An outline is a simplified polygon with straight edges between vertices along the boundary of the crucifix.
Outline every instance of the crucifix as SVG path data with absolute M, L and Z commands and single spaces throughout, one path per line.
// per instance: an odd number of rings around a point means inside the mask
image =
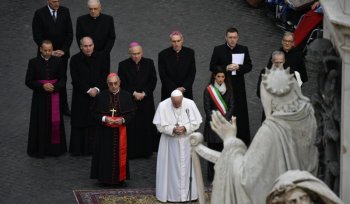
M 109 110 L 112 112 L 112 117 L 114 117 L 114 115 L 117 110 L 113 108 L 114 109 Z

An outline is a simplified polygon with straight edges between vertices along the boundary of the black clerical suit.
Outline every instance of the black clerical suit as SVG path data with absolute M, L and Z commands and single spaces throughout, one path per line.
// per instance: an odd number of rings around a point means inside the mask
M 102 120 L 103 116 L 112 116 L 111 110 L 117 110 L 114 114 L 115 117 L 123 117 L 125 122 L 123 125 L 130 123 L 134 116 L 136 108 L 136 105 L 132 99 L 132 95 L 124 90 L 120 89 L 118 93 L 114 94 L 110 93 L 108 89 L 103 91 L 96 97 L 96 104 L 94 108 L 94 118 L 97 125 L 96 130 L 96 136 L 94 142 L 94 147 L 91 170 L 91 179 L 99 179 L 99 182 L 107 184 L 121 184 L 124 180 L 129 178 L 129 173 L 128 156 L 125 155 L 127 146 L 125 143 L 125 138 L 120 131 L 120 127 L 109 127 L 104 124 Z M 124 173 L 124 176 L 120 175 Z
M 48 6 L 44 6 L 36 11 L 32 22 L 32 26 L 33 38 L 38 47 L 38 56 L 40 56 L 40 51 L 39 51 L 42 41 L 46 40 L 50 40 L 53 44 L 53 50 L 61 50 L 65 53 L 62 57 L 63 67 L 65 75 L 67 71 L 68 59 L 70 55 L 69 50 L 73 40 L 73 32 L 72 23 L 70 15 L 69 9 L 61 5 L 57 11 L 56 20 L 53 19 L 51 12 Z M 67 93 L 65 85 L 60 94 L 61 96 L 61 106 L 65 112 L 68 108 Z
M 252 69 L 252 65 L 248 49 L 247 47 L 238 44 L 232 49 L 225 43 L 214 48 L 210 63 L 210 71 L 214 71 L 218 69 L 226 68 L 227 65 L 232 64 L 232 54 L 244 54 L 244 58 L 243 65 L 239 65 L 239 70 L 236 71 L 236 75 L 232 75 L 230 70 L 228 74 L 230 77 L 231 82 L 233 91 L 234 99 L 234 112 L 237 118 L 237 137 L 243 140 L 248 147 L 251 141 L 250 136 L 249 119 L 247 103 L 246 94 L 244 74 L 249 73 Z
M 282 48 L 278 49 L 283 52 L 285 56 L 285 60 L 284 67 L 286 68 L 290 67 L 292 71 L 298 71 L 300 75 L 300 77 L 303 83 L 307 82 L 308 80 L 308 78 L 304 60 L 304 57 L 302 53 L 294 48 L 287 52 Z M 271 62 L 272 57 L 271 55 L 267 66 L 269 69 L 272 65 L 272 60 Z
M 106 81 L 107 75 L 108 75 L 105 55 L 100 53 L 95 52 L 89 57 L 80 52 L 72 57 L 70 61 L 70 71 L 72 79 L 73 91 L 72 99 L 71 134 L 69 152 L 74 155 L 87 155 L 91 154 L 94 128 L 95 124 L 93 121 L 92 112 L 92 108 L 95 98 L 90 96 L 87 92 L 91 88 L 97 87 L 101 91 L 107 88 Z
M 119 63 L 119 67 L 118 74 L 121 80 L 121 88 L 127 91 L 131 94 L 135 92 L 145 93 L 145 97 L 141 101 L 135 100 L 138 108 L 134 119 L 128 126 L 128 159 L 143 157 L 146 158 L 152 155 L 153 149 L 153 145 L 157 143 L 157 132 L 156 128 L 152 123 L 155 112 L 155 109 L 153 93 L 157 82 L 156 72 L 153 60 L 146 58 L 142 58 L 137 65 L 131 58 L 129 58 Z
M 27 152 L 30 156 L 42 158 L 47 155 L 52 156 L 57 156 L 67 152 L 64 123 L 61 111 L 58 112 L 60 120 L 58 125 L 59 129 L 59 138 L 57 142 L 53 142 L 52 125 L 53 127 L 52 112 L 52 94 L 44 90 L 43 86 L 44 82 L 39 82 L 39 80 L 56 80 L 58 81 L 50 83 L 54 85 L 54 93 L 60 92 L 65 87 L 66 79 L 61 59 L 56 57 L 51 57 L 47 61 L 39 55 L 29 61 L 28 67 L 26 75 L 25 83 L 33 92 L 31 107 L 29 131 Z M 56 110 L 60 110 L 59 104 Z
M 181 50 L 177 52 L 171 47 L 168 48 L 160 52 L 158 56 L 158 68 L 160 79 L 162 83 L 161 92 L 161 100 L 164 100 L 170 97 L 172 91 L 179 87 L 183 87 L 187 90 L 183 94 L 185 98 L 193 99 L 192 86 L 195 78 L 196 70 L 195 57 L 194 50 L 183 46 Z
M 107 57 L 108 65 L 108 70 L 110 70 L 110 53 L 114 45 L 116 37 L 113 17 L 102 13 L 96 18 L 92 17 L 88 14 L 78 17 L 76 25 L 76 39 L 79 47 L 80 45 L 80 39 L 84 37 L 88 36 L 92 38 L 94 43 L 94 50 L 100 52 L 104 52 Z

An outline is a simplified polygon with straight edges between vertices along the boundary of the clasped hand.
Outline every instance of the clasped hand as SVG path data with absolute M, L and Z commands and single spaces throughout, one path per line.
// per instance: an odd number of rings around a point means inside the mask
M 46 92 L 53 92 L 54 91 L 54 87 L 53 84 L 49 83 L 45 83 L 44 85 L 43 83 L 43 87 Z
M 239 65 L 234 63 L 227 65 L 226 69 L 228 70 L 226 71 L 234 71 L 239 70 Z
M 184 135 L 186 132 L 186 128 L 183 126 L 175 126 L 173 130 L 173 133 L 176 135 Z
M 113 124 L 120 125 L 122 124 L 122 118 L 113 118 L 108 116 L 107 115 L 105 120 L 106 122 L 107 123 L 111 125 Z

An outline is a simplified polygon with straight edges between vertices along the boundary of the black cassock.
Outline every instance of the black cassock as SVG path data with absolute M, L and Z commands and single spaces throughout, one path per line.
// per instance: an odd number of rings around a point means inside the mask
M 92 38 L 94 43 L 94 49 L 99 52 L 104 52 L 107 58 L 108 62 L 108 70 L 109 72 L 110 60 L 110 53 L 114 45 L 116 37 L 113 17 L 108 15 L 102 14 L 102 13 L 96 18 L 92 18 L 89 14 L 78 17 L 76 25 L 76 38 L 79 48 L 80 44 L 80 39 L 84 37 L 88 36 Z
M 236 73 L 236 75 L 232 75 L 230 71 L 228 74 L 230 77 L 231 82 L 233 91 L 234 101 L 234 114 L 237 118 L 237 137 L 243 140 L 248 147 L 251 141 L 250 136 L 249 119 L 247 103 L 246 94 L 244 74 L 249 73 L 252 69 L 252 65 L 248 49 L 247 47 L 237 44 L 234 49 L 230 49 L 226 43 L 225 44 L 217 46 L 214 48 L 210 63 L 210 71 L 214 71 L 216 69 L 225 69 L 227 65 L 232 63 L 232 54 L 245 54 L 243 65 L 239 65 L 239 69 Z
M 157 149 L 159 141 L 156 128 L 152 122 L 155 112 L 153 92 L 155 88 L 157 80 L 155 68 L 153 60 L 143 57 L 137 65 L 133 60 L 129 58 L 119 63 L 119 67 L 118 74 L 121 80 L 121 88 L 132 94 L 135 92 L 145 92 L 146 95 L 142 101 L 133 100 L 137 103 L 137 109 L 135 117 L 127 126 L 128 140 L 128 159 L 144 157 L 148 157 L 152 155 L 153 149 Z
M 91 170 L 91 178 L 100 180 L 98 182 L 109 184 L 118 184 L 125 180 L 120 178 L 121 171 L 123 172 L 121 164 L 120 153 L 124 151 L 120 149 L 120 139 L 119 128 L 112 128 L 104 125 L 102 121 L 103 116 L 112 116 L 111 109 L 117 110 L 113 116 L 120 117 L 124 117 L 126 126 L 131 121 L 135 114 L 134 112 L 137 108 L 135 103 L 133 102 L 131 94 L 121 89 L 117 94 L 113 94 L 106 90 L 100 93 L 96 99 L 95 114 L 95 122 L 98 124 L 96 128 L 96 136 L 94 142 L 94 147 Z M 124 167 L 124 173 L 126 173 L 126 179 L 129 177 L 128 160 L 126 156 L 126 167 Z
M 51 103 L 52 95 L 43 89 L 43 84 L 37 81 L 40 80 L 57 80 L 57 82 L 53 83 L 55 90 L 54 92 L 60 92 L 66 83 L 66 79 L 61 59 L 52 56 L 48 61 L 39 56 L 29 61 L 25 82 L 28 87 L 33 90 L 32 104 L 31 106 L 30 121 L 28 143 L 27 153 L 31 156 L 42 158 L 46 155 L 53 156 L 61 155 L 67 151 L 66 144 L 65 131 L 63 118 L 59 106 L 59 116 L 60 120 L 59 127 L 59 142 L 53 142 L 52 137 L 52 108 Z
M 90 88 L 97 87 L 101 91 L 107 88 L 106 81 L 108 73 L 105 57 L 103 54 L 94 52 L 90 57 L 86 56 L 81 52 L 71 57 L 70 63 L 70 71 L 72 79 L 73 91 L 72 97 L 71 120 L 71 132 L 69 152 L 75 155 L 86 155 L 91 154 L 94 128 L 95 124 L 93 118 L 92 108 L 95 98 L 91 97 L 87 92 Z
M 158 58 L 158 68 L 160 79 L 162 83 L 161 92 L 161 99 L 162 101 L 170 97 L 172 91 L 179 87 L 184 87 L 186 90 L 183 96 L 190 99 L 193 99 L 192 86 L 195 78 L 196 70 L 195 57 L 194 50 L 183 46 L 179 53 L 175 52 L 171 46 L 159 53 Z

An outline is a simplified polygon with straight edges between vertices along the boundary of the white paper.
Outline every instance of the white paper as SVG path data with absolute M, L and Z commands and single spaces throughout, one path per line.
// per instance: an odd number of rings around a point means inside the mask
M 299 86 L 300 88 L 303 83 L 301 79 L 300 73 L 298 71 L 294 71 L 295 76 Z
M 239 54 L 232 54 L 232 63 L 234 64 L 243 65 L 245 54 L 243 53 Z M 232 71 L 232 75 L 236 75 L 236 71 Z

